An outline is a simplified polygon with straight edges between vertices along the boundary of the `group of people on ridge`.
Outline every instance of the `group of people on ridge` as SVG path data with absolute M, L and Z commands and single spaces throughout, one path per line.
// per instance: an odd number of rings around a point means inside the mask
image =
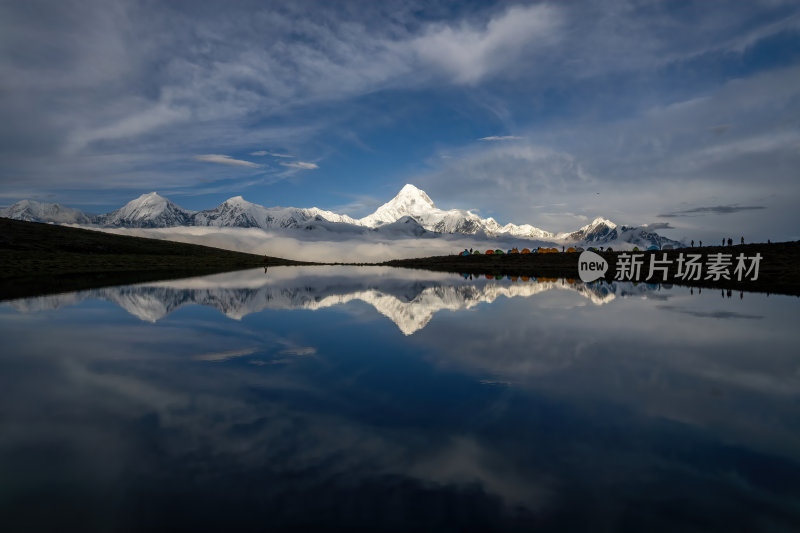
M 727 246 L 732 246 L 733 244 L 733 239 L 731 238 L 727 238 Z M 739 242 L 743 245 L 745 244 L 744 237 L 742 236 Z M 722 240 L 722 246 L 726 246 L 726 240 L 724 237 Z M 695 247 L 695 241 L 691 239 L 691 247 Z M 703 246 L 701 239 L 699 242 L 699 247 Z

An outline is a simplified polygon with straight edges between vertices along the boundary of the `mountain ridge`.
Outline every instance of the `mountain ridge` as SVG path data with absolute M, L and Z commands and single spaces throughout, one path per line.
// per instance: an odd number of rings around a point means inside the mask
M 406 184 L 394 198 L 378 207 L 375 212 L 359 219 L 318 208 L 266 207 L 247 201 L 240 195 L 229 198 L 214 208 L 200 211 L 187 210 L 155 192 L 144 194 L 111 213 L 92 216 L 75 209 L 31 200 L 23 200 L 5 209 L 0 209 L 0 216 L 14 219 L 65 224 L 94 225 L 107 228 L 164 228 L 182 226 L 259 228 L 266 230 L 285 230 L 289 229 L 320 230 L 358 234 L 368 231 L 377 231 L 388 236 L 418 237 L 428 233 L 432 235 L 472 235 L 491 238 L 518 238 L 562 245 L 597 245 L 621 242 L 643 247 L 669 245 L 680 248 L 684 244 L 646 230 L 643 226 L 620 226 L 602 217 L 597 217 L 590 223 L 572 232 L 553 233 L 528 224 L 519 225 L 511 223 L 501 225 L 492 217 L 482 218 L 469 210 L 457 209 L 441 210 L 426 193 L 412 184 Z

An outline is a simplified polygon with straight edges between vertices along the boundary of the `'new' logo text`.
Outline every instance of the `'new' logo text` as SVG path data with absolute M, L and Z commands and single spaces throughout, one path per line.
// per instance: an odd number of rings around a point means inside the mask
M 579 276 L 582 281 L 587 283 L 603 277 L 608 269 L 608 264 L 604 258 L 597 254 L 591 251 L 583 251 L 579 257 Z

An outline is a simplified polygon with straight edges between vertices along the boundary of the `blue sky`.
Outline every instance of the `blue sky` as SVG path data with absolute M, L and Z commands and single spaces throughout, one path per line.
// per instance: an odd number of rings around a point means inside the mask
M 263 205 L 318 206 L 359 217 L 371 212 L 409 182 L 423 188 L 440 207 L 467 207 L 501 222 L 530 223 L 551 231 L 572 230 L 599 215 L 628 224 L 652 224 L 668 237 L 717 239 L 717 235 L 746 235 L 746 239 L 798 239 L 800 183 L 800 4 L 780 1 L 720 2 L 138 2 L 3 2 L 0 9 L 0 205 L 26 198 L 57 202 L 97 213 L 113 210 L 137 195 L 156 190 L 189 210 L 209 208 L 236 194 Z

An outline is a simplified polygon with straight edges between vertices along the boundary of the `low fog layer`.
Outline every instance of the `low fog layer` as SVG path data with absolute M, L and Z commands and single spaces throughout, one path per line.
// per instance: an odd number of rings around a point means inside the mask
M 546 243 L 520 239 L 501 240 L 467 236 L 452 236 L 424 238 L 415 237 L 390 239 L 377 235 L 340 235 L 329 233 L 319 236 L 301 230 L 296 232 L 288 231 L 274 232 L 253 228 L 178 227 L 168 228 L 102 228 L 105 232 L 210 246 L 235 251 L 260 254 L 297 260 L 327 262 L 378 262 L 395 259 L 457 254 L 466 248 L 478 249 L 482 251 L 500 248 L 505 250 L 512 247 L 536 247 Z

